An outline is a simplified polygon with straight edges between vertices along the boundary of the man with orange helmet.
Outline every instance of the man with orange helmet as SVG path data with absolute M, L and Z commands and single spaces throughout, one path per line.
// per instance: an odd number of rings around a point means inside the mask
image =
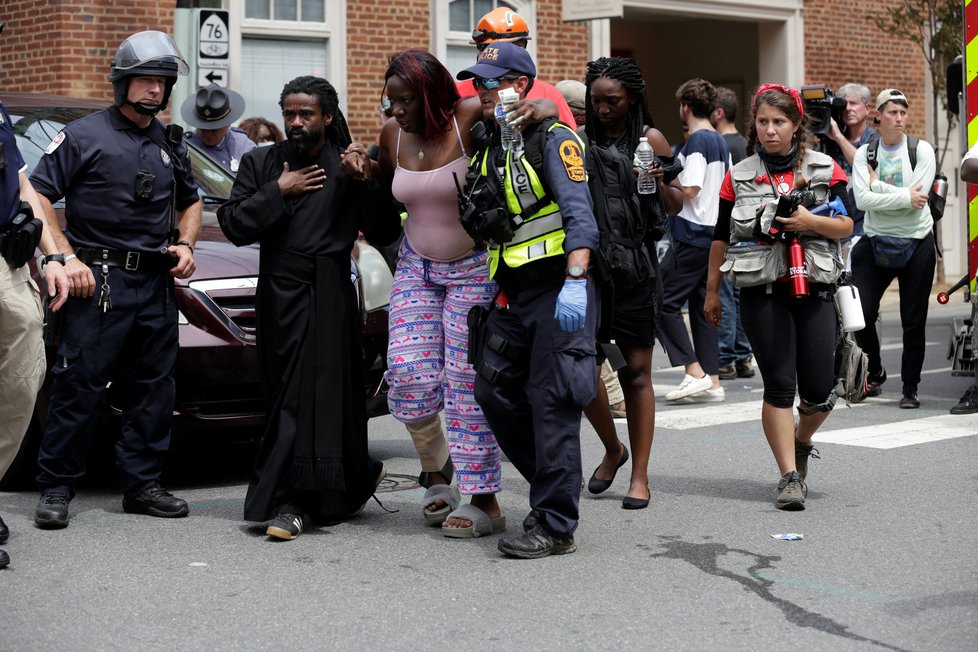
M 527 41 L 531 39 L 527 22 L 521 15 L 504 6 L 500 6 L 483 16 L 472 33 L 471 44 L 475 45 L 480 53 L 489 43 L 504 42 L 511 42 L 526 49 Z M 536 78 L 525 98 L 529 100 L 549 99 L 557 105 L 559 120 L 576 130 L 577 125 L 572 112 L 561 92 L 552 85 Z M 471 79 L 456 82 L 459 95 L 463 98 L 477 95 Z

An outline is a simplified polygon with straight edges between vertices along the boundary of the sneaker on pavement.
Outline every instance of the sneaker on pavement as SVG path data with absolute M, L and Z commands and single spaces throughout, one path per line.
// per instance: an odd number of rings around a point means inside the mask
M 6 543 L 9 537 L 9 529 L 3 521 L 0 517 L 0 544 Z
M 722 365 L 719 367 L 718 376 L 720 380 L 730 380 L 738 378 L 738 373 L 735 364 L 731 363 L 732 364 Z
M 978 412 L 978 383 L 968 388 L 957 405 L 951 408 L 950 413 L 957 415 L 972 414 Z
M 271 521 L 266 530 L 266 535 L 283 540 L 292 540 L 298 537 L 303 530 L 304 524 L 304 520 L 302 514 L 286 513 L 279 514 Z
M 905 386 L 898 406 L 902 409 L 916 409 L 920 407 L 920 403 L 917 397 L 917 391 L 915 386 Z
M 795 439 L 795 455 L 796 469 L 802 480 L 807 479 L 808 465 L 809 457 L 820 459 L 819 451 L 815 448 L 813 444 L 804 444 Z
M 886 381 L 887 377 L 885 369 L 882 369 L 879 375 L 873 374 L 869 374 L 867 384 L 868 388 L 866 394 L 867 397 L 873 397 L 880 396 L 882 391 L 881 386 Z
M 573 536 L 562 538 L 551 534 L 539 523 L 523 535 L 504 537 L 499 541 L 497 547 L 500 552 L 511 557 L 530 559 L 540 558 L 552 555 L 559 555 L 572 553 L 576 551 L 576 546 Z
M 709 389 L 687 397 L 673 401 L 677 404 L 691 404 L 716 403 L 725 401 L 725 391 L 723 387 L 718 387 Z
M 10 559 L 8 553 L 0 549 L 0 569 L 6 568 L 10 564 Z
M 803 510 L 805 507 L 805 499 L 807 495 L 807 486 L 799 473 L 795 471 L 785 474 L 779 482 L 776 501 L 776 505 L 779 509 L 788 510 Z
M 683 380 L 676 390 L 671 391 L 665 395 L 666 400 L 672 401 L 687 397 L 708 390 L 712 387 L 712 380 L 709 376 L 705 374 L 700 378 L 696 378 L 688 374 L 686 374 Z
M 737 361 L 735 364 L 737 378 L 751 378 L 755 376 L 755 371 L 750 358 L 744 361 Z
M 42 529 L 60 529 L 68 526 L 69 520 L 69 513 L 68 506 L 70 499 L 67 495 L 61 492 L 51 492 L 41 496 L 35 512 L 35 524 Z
M 167 518 L 186 517 L 189 513 L 189 507 L 187 502 L 174 496 L 156 482 L 148 488 L 133 496 L 127 496 L 123 498 L 123 509 L 126 513 L 137 514 L 143 514 L 158 517 Z

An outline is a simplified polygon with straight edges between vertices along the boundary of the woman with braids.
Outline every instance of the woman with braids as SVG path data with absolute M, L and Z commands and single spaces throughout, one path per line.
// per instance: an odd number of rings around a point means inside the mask
M 647 104 L 645 79 L 631 58 L 612 57 L 587 63 L 585 107 L 589 181 L 601 232 L 602 254 L 605 264 L 602 292 L 604 307 L 599 337 L 605 341 L 614 340 L 624 355 L 626 365 L 617 372 L 624 392 L 632 465 L 630 484 L 622 503 L 623 509 L 645 509 L 650 499 L 648 468 L 654 429 L 655 409 L 651 370 L 659 290 L 655 257 L 650 255 L 643 243 L 655 215 L 663 211 L 663 201 L 670 211 L 682 205 L 682 191 L 665 179 L 658 159 L 651 164 L 658 190 L 649 196 L 637 194 L 637 170 L 633 169 L 633 155 L 641 137 L 646 137 L 660 159 L 671 159 L 671 146 L 655 127 Z M 597 495 L 610 487 L 618 469 L 629 460 L 629 451 L 619 440 L 602 383 L 598 382 L 598 395 L 584 411 L 606 447 L 605 456 L 588 483 L 588 490 Z
M 488 274 L 486 249 L 478 247 L 459 222 L 456 181 L 463 186 L 471 158 L 477 149 L 469 131 L 483 117 L 479 97 L 460 99 L 450 73 L 431 53 L 414 48 L 392 56 L 386 73 L 382 105 L 389 105 L 393 116 L 382 128 L 377 166 L 379 174 L 408 212 L 394 278 L 390 305 L 388 363 L 389 404 L 391 415 L 406 425 L 421 460 L 419 483 L 426 488 L 421 513 L 428 524 L 441 525 L 444 536 L 459 538 L 476 537 L 501 531 L 506 526 L 496 496 L 501 488 L 501 451 L 474 396 L 475 369 L 468 361 L 468 312 L 474 307 L 489 307 L 498 290 Z M 516 116 L 530 123 L 557 112 L 552 102 L 541 100 L 539 109 L 533 101 L 516 104 Z M 356 144 L 348 150 L 366 162 L 366 149 Z M 470 504 L 460 506 L 460 493 L 471 496 Z M 446 414 L 443 429 L 440 413 Z
M 788 278 L 784 243 L 769 236 L 771 220 L 779 197 L 797 189 L 811 190 L 820 203 L 837 197 L 849 211 L 846 174 L 830 157 L 808 148 L 811 135 L 805 125 L 804 106 L 798 91 L 779 84 L 764 84 L 756 91 L 752 104 L 753 119 L 747 143 L 748 157 L 729 170 L 721 186 L 718 220 L 713 237 L 704 310 L 708 322 L 719 325 L 723 313 L 719 290 L 721 274 L 729 269 L 741 291 L 742 321 L 764 382 L 762 426 L 780 471 L 775 505 L 780 509 L 796 510 L 805 508 L 808 457 L 814 453 L 811 439 L 835 403 L 834 357 L 838 322 L 834 302 L 835 282 L 841 269 L 836 241 L 851 234 L 853 221 L 842 213 L 834 216 L 816 214 L 801 205 L 787 217 L 773 217 L 784 232 L 796 233 L 805 248 L 809 288 L 807 297 L 796 297 Z M 757 273 L 757 265 L 737 265 L 738 255 L 767 258 L 769 273 Z M 797 425 L 791 412 L 797 388 L 799 399 Z
M 217 214 L 226 237 L 239 246 L 260 242 L 260 273 L 256 298 L 258 356 L 266 403 L 267 424 L 245 500 L 244 515 L 248 521 L 270 521 L 265 534 L 278 539 L 295 539 L 311 518 L 332 520 L 361 510 L 384 476 L 384 464 L 368 456 L 365 401 L 360 356 L 360 320 L 350 276 L 350 253 L 361 229 L 378 241 L 385 238 L 369 222 L 381 208 L 390 209 L 390 203 L 371 185 L 369 173 L 356 180 L 341 171 L 341 154 L 352 140 L 334 88 L 324 79 L 306 76 L 294 79 L 284 87 L 280 99 L 287 139 L 274 145 L 255 149 L 244 155 L 229 199 Z

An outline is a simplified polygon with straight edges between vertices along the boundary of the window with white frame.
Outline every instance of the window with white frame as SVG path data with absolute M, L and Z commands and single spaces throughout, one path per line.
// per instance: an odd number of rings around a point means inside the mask
M 281 110 L 278 103 L 281 90 L 287 82 L 299 76 L 310 75 L 326 78 L 337 89 L 341 102 L 341 108 L 345 110 L 346 83 L 345 52 L 346 0 L 245 0 L 244 3 L 231 3 L 233 13 L 236 7 L 241 28 L 240 59 L 241 63 L 240 90 L 246 101 L 245 117 L 262 116 L 277 123 L 281 123 Z
M 532 36 L 534 16 L 532 2 L 501 2 L 497 0 L 434 0 L 432 34 L 432 50 L 453 75 L 474 63 L 477 51 L 470 42 L 472 32 L 483 15 L 500 6 L 507 7 L 518 13 L 527 21 Z M 533 55 L 532 39 L 527 46 Z

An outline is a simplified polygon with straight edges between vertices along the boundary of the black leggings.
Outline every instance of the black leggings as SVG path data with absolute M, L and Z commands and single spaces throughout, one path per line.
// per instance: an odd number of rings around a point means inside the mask
M 773 283 L 771 295 L 767 293 L 765 285 L 741 289 L 741 309 L 742 323 L 764 382 L 764 401 L 777 408 L 792 408 L 797 387 L 799 398 L 806 404 L 815 405 L 825 402 L 835 384 L 834 353 L 836 346 L 838 321 L 833 300 L 834 287 L 821 284 L 810 284 L 810 298 L 797 301 L 788 295 L 788 283 Z

